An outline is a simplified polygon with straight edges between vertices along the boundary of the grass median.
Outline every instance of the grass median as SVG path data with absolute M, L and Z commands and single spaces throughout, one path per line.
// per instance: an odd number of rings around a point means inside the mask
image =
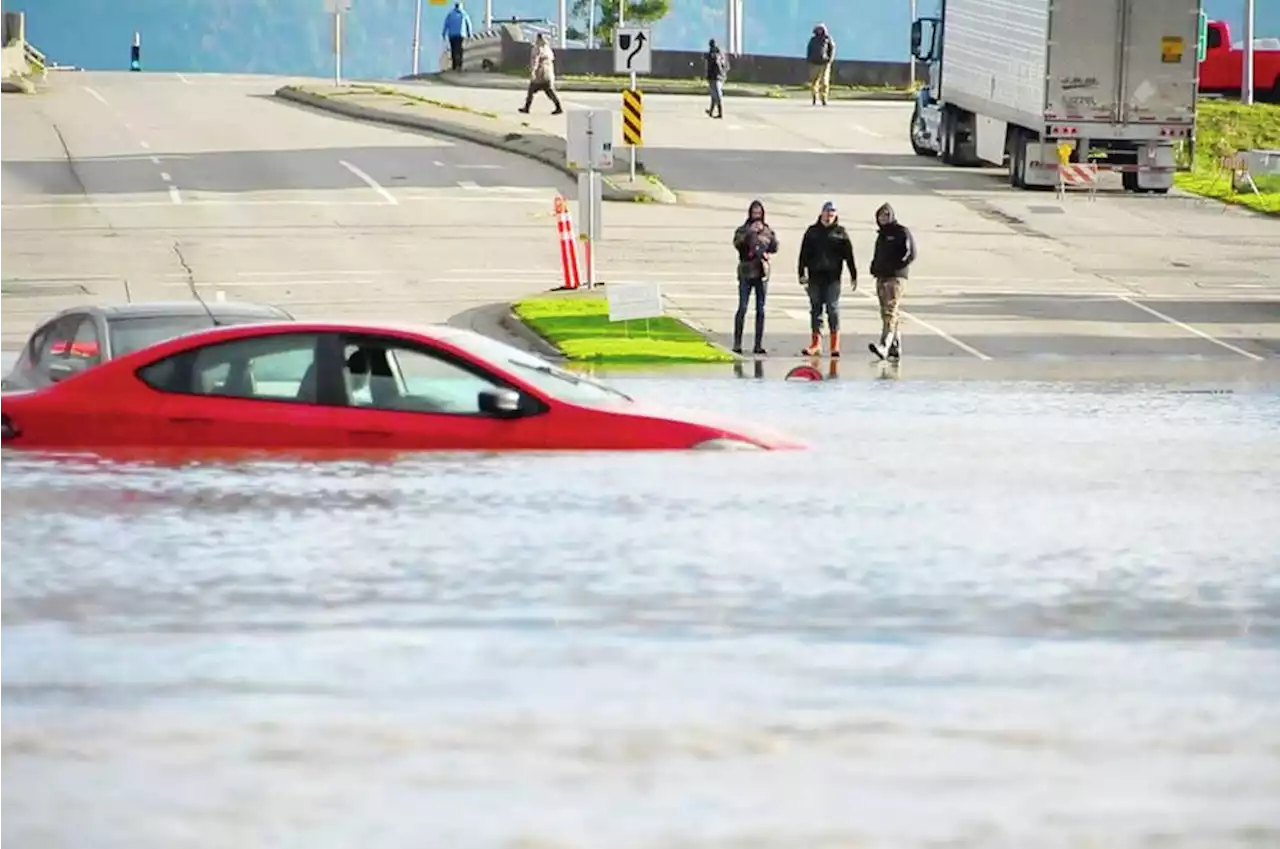
M 732 362 L 736 359 L 732 354 L 707 342 L 704 337 L 680 321 L 665 316 L 654 319 L 612 323 L 609 319 L 607 299 L 600 297 L 554 296 L 527 299 L 513 304 L 513 312 L 527 326 L 551 343 L 571 361 L 610 363 L 709 363 Z
M 1222 161 L 1243 149 L 1280 150 L 1280 105 L 1261 103 L 1247 105 L 1225 100 L 1203 100 L 1198 104 L 1197 119 L 1196 155 L 1191 171 L 1177 174 L 1174 180 L 1178 188 L 1191 193 L 1243 206 L 1272 215 L 1280 215 L 1280 175 L 1253 175 L 1259 191 L 1255 193 L 1247 184 L 1238 191 L 1233 190 L 1231 170 L 1222 167 Z

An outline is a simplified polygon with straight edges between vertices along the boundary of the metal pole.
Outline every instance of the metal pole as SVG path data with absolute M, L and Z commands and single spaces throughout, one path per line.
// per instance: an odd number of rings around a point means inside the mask
M 734 48 L 734 17 L 736 5 L 736 0 L 726 0 L 725 12 L 726 18 L 726 28 L 724 45 L 724 49 L 727 54 L 731 56 L 736 56 L 736 51 Z
M 743 0 L 734 0 L 734 55 L 742 55 L 744 52 L 743 25 Z
M 916 61 L 913 55 L 909 52 L 908 56 L 910 88 L 914 89 L 916 82 Z M 909 9 L 910 18 L 909 27 L 916 21 L 918 12 L 917 4 L 917 0 L 910 0 Z
M 558 47 L 562 50 L 566 48 L 568 17 L 568 5 L 567 0 L 559 0 L 558 7 Z
M 596 45 L 595 40 L 596 14 L 596 0 L 590 0 L 588 7 L 588 21 L 587 44 L 588 49 L 594 49 Z
M 1252 104 L 1254 100 L 1254 0 L 1245 0 L 1244 11 L 1243 40 L 1243 64 L 1241 82 L 1241 104 Z
M 622 28 L 625 24 L 625 10 L 626 0 L 618 0 L 618 9 L 616 29 Z
M 636 149 L 635 145 L 630 145 L 630 179 L 633 184 L 636 179 Z M 635 70 L 630 73 L 630 89 L 634 92 L 637 88 L 637 76 Z
M 485 0 L 484 25 L 485 30 L 491 29 L 493 25 L 493 0 Z
M 334 78 L 335 86 L 341 85 L 341 61 L 342 35 L 341 12 L 335 10 L 334 15 L 333 29 L 334 35 Z
M 416 76 L 420 71 L 420 44 L 422 20 L 422 8 L 424 0 L 414 0 L 415 10 L 415 15 L 412 45 L 412 69 L 411 73 Z

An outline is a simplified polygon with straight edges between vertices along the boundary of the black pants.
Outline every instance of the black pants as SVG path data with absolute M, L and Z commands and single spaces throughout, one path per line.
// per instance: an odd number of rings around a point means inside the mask
M 449 42 L 451 61 L 451 70 L 460 72 L 463 68 L 463 38 L 460 36 L 449 36 Z
M 819 281 L 810 283 L 807 287 L 810 303 L 811 331 L 816 334 L 821 333 L 823 313 L 825 311 L 831 333 L 838 333 L 840 328 L 839 302 L 840 292 L 840 280 L 827 282 Z
M 523 111 L 528 112 L 531 107 L 534 95 L 539 91 L 544 92 L 554 105 L 556 111 L 562 111 L 561 103 L 552 83 L 548 81 L 541 81 L 533 80 L 529 84 Z
M 738 304 L 734 320 L 734 348 L 741 348 L 741 343 L 749 301 L 754 292 L 755 302 L 754 348 L 761 349 L 765 322 L 765 303 L 768 283 L 760 279 L 739 278 L 738 286 Z

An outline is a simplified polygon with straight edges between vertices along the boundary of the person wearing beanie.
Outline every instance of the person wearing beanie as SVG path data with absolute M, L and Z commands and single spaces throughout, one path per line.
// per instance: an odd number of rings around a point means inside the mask
M 811 332 L 810 345 L 801 352 L 804 356 L 817 356 L 821 354 L 822 317 L 825 311 L 830 330 L 829 351 L 832 357 L 840 357 L 840 329 L 839 300 L 842 269 L 847 264 L 851 275 L 852 290 L 856 292 L 858 275 L 851 241 L 844 227 L 839 223 L 838 212 L 834 203 L 828 200 L 822 207 L 819 217 L 805 232 L 799 252 L 798 271 L 800 284 L 807 289 L 810 303 Z

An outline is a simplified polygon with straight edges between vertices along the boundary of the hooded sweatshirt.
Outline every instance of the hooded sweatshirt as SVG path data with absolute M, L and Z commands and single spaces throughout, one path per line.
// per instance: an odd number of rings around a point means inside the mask
M 806 53 L 807 63 L 813 65 L 824 65 L 832 61 L 835 47 L 833 40 L 824 26 L 820 25 L 814 28 L 813 34 L 808 43 Z
M 870 270 L 876 279 L 907 278 L 909 266 L 916 259 L 916 249 L 914 240 L 909 230 L 897 221 L 895 213 L 890 204 L 884 203 L 876 211 L 876 220 L 879 227 Z M 882 212 L 888 212 L 889 220 L 886 224 L 879 224 L 879 219 Z
M 801 244 L 798 263 L 798 275 L 815 284 L 827 284 L 839 282 L 843 268 L 847 264 L 853 281 L 857 282 L 857 272 L 851 240 L 836 215 L 829 227 L 818 218 L 806 231 Z
M 704 57 L 705 61 L 706 78 L 708 82 L 724 81 L 726 75 L 727 67 L 727 60 L 714 39 L 709 41 L 709 48 Z
M 765 209 L 761 200 L 755 199 L 749 206 L 746 220 L 734 231 L 733 244 L 738 253 L 738 278 L 755 280 L 768 278 L 768 257 L 778 251 L 778 241 L 775 233 L 765 221 Z M 760 228 L 754 228 L 750 210 L 757 206 L 761 209 Z

